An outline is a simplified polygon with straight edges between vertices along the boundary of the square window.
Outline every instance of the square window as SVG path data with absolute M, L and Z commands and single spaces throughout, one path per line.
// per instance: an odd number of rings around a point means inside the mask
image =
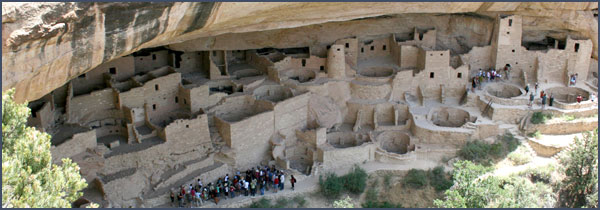
M 462 78 L 462 73 L 458 73 L 457 76 L 457 78 Z
M 383 45 L 383 48 L 382 48 L 384 52 L 386 49 L 386 45 Z
M 156 104 L 154 104 L 152 106 L 154 111 L 155 109 L 156 111 Z
M 345 43 L 345 47 L 348 48 L 349 48 L 349 43 Z
M 109 67 L 109 73 L 112 74 L 116 74 L 116 68 L 115 67 L 111 67 L 110 69 Z
M 372 52 L 374 50 L 374 46 L 371 46 L 370 49 Z
M 430 72 L 430 76 L 429 74 L 430 78 L 434 78 L 434 72 Z
M 186 125 L 186 128 L 189 128 L 189 125 Z
M 324 70 L 324 66 L 320 66 L 320 70 L 323 71 Z
M 157 84 L 155 84 L 155 90 L 158 91 L 159 89 L 159 85 Z

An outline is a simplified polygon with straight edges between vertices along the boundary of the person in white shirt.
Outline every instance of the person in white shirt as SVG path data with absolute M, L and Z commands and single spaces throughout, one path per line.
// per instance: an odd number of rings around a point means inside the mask
M 284 190 L 284 186 L 285 180 L 283 172 L 280 177 L 279 184 L 280 185 L 280 189 L 281 191 Z
M 229 176 L 227 173 L 225 177 L 224 176 L 224 181 L 227 182 L 229 178 Z

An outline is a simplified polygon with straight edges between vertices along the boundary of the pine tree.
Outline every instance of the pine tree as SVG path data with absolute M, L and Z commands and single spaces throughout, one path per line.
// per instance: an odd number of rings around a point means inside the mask
M 72 202 L 82 196 L 81 190 L 87 186 L 86 181 L 80 175 L 78 165 L 69 159 L 63 159 L 61 166 L 53 164 L 50 149 L 50 135 L 39 131 L 26 125 L 27 119 L 30 114 L 30 109 L 24 104 L 18 104 L 13 101 L 14 88 L 2 93 L 2 208 L 70 208 Z
M 593 133 L 589 132 L 584 133 L 582 140 L 576 137 L 573 146 L 566 154 L 560 158 L 560 162 L 564 169 L 565 178 L 562 183 L 561 190 L 563 201 L 563 205 L 566 207 L 575 208 L 586 207 L 597 208 L 598 204 L 597 198 L 598 186 L 598 130 L 596 129 Z

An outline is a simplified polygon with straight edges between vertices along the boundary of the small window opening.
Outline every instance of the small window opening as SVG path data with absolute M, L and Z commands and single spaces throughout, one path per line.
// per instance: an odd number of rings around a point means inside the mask
M 156 54 L 152 54 L 152 60 L 156 60 Z
M 515 50 L 515 49 L 513 49 L 512 51 L 514 54 Z
M 159 89 L 159 85 L 157 84 L 155 84 L 155 90 L 158 91 Z
M 430 76 L 429 74 L 430 78 L 434 78 L 434 72 L 430 72 Z
M 330 44 L 329 46 L 328 44 L 326 48 L 329 50 L 331 48 Z
M 337 47 L 337 51 L 340 51 L 342 49 L 338 48 Z
M 187 100 L 185 99 L 183 100 L 184 104 L 187 104 Z
M 374 46 L 371 46 L 370 49 L 372 52 L 374 50 Z
M 111 67 L 110 69 L 109 67 L 109 73 L 112 74 L 116 74 L 116 68 L 115 67 Z
M 349 43 L 345 43 L 345 47 L 348 48 L 349 48 Z
M 507 32 L 507 34 L 510 34 L 510 32 Z
M 509 27 L 512 26 L 512 19 L 509 19 L 509 23 L 508 21 Z
M 175 103 L 178 103 L 178 97 L 176 95 L 175 99 Z
M 189 125 L 186 125 L 186 128 L 189 128 Z
M 155 109 L 156 111 L 156 104 L 154 104 L 152 106 L 154 111 Z
M 361 48 L 361 53 L 364 53 L 364 48 Z
M 306 65 L 306 60 L 304 59 L 302 59 L 302 66 L 305 67 Z
M 578 53 L 579 47 L 579 43 L 575 43 L 574 49 L 576 53 L 577 51 Z
M 77 77 L 79 78 L 86 78 L 86 74 L 82 74 Z
M 383 45 L 383 48 L 382 48 L 384 52 L 386 49 L 386 45 Z
M 320 66 L 320 70 L 323 71 L 324 70 L 324 66 Z
M 440 56 L 443 56 L 443 53 L 440 53 Z
M 458 73 L 457 76 L 457 78 L 462 78 L 462 73 Z
M 419 34 L 419 40 L 423 40 L 424 34 L 420 33 Z

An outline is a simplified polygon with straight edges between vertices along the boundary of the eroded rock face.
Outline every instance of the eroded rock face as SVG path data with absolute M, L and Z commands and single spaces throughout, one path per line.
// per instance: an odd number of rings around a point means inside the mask
M 168 45 L 172 48 L 183 50 L 192 43 L 196 50 L 227 49 L 249 49 L 273 46 L 284 47 L 306 45 L 307 40 L 318 40 L 323 43 L 330 42 L 343 35 L 360 35 L 360 30 L 337 33 L 333 30 L 328 32 L 331 36 L 322 36 L 324 26 L 345 25 L 344 21 L 361 18 L 408 13 L 445 14 L 468 13 L 473 16 L 462 18 L 432 18 L 427 20 L 413 16 L 411 20 L 415 23 L 429 21 L 437 27 L 461 22 L 468 31 L 479 33 L 481 37 L 458 37 L 455 42 L 440 42 L 441 46 L 451 48 L 458 52 L 463 52 L 477 42 L 489 42 L 488 26 L 476 24 L 499 14 L 517 14 L 523 16 L 523 41 L 535 41 L 550 36 L 558 38 L 564 37 L 569 33 L 591 39 L 594 44 L 593 58 L 597 58 L 597 14 L 598 2 L 557 3 L 513 2 L 492 3 L 470 2 L 420 3 L 301 3 L 294 2 L 276 3 L 215 3 L 211 2 L 119 3 L 64 2 L 60 3 L 3 3 L 2 25 L 3 63 L 2 91 L 16 86 L 17 91 L 15 97 L 16 101 L 35 100 L 63 85 L 71 79 L 101 64 L 144 48 Z M 319 34 L 295 42 L 292 33 L 300 30 L 310 34 Z M 438 37 L 455 36 L 455 32 L 463 29 L 455 28 L 447 31 L 439 30 Z M 387 25 L 379 30 L 394 34 L 398 27 Z M 475 28 L 468 26 L 467 22 L 474 22 Z

